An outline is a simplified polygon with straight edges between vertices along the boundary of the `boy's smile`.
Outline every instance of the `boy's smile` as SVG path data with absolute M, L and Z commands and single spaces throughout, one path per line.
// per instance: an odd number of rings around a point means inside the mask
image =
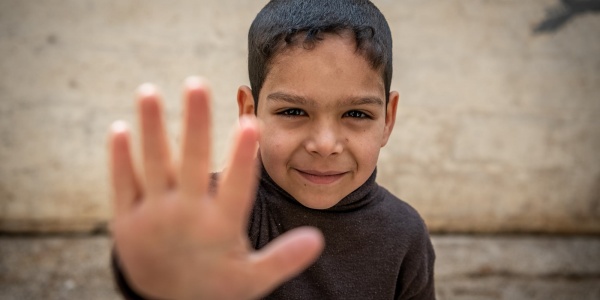
M 314 48 L 308 49 L 298 46 L 290 46 L 274 57 L 260 93 L 257 115 L 260 126 L 260 154 L 266 171 L 276 183 L 302 204 L 312 209 L 325 209 L 331 207 L 360 186 L 370 177 L 376 166 L 380 149 L 386 144 L 394 124 L 398 97 L 396 92 L 390 93 L 387 108 L 383 79 L 379 70 L 374 70 L 366 59 L 357 51 L 353 36 L 346 34 L 323 34 L 323 40 L 316 43 Z M 249 89 L 241 88 L 238 98 L 241 113 L 253 112 L 254 104 Z

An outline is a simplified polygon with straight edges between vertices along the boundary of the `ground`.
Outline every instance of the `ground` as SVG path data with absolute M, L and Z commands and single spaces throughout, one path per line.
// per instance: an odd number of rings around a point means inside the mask
M 432 240 L 437 253 L 436 272 L 436 287 L 438 299 L 499 299 L 505 300 L 532 299 L 600 299 L 600 236 L 543 236 L 521 235 L 488 236 L 478 235 L 433 235 Z M 120 299 L 114 288 L 109 267 L 110 239 L 106 234 L 88 235 L 18 236 L 14 235 L 0 237 L 0 298 L 8 300 L 17 299 L 103 299 Z

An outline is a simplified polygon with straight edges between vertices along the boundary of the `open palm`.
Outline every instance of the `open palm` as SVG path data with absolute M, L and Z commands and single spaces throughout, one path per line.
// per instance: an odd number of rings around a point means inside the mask
M 138 92 L 138 113 L 140 120 L 143 176 L 138 176 L 130 152 L 130 135 L 125 123 L 118 121 L 113 124 L 109 140 L 109 149 L 115 212 L 112 228 L 117 253 L 128 281 L 140 294 L 152 297 L 174 299 L 253 299 L 264 295 L 308 266 L 322 250 L 323 240 L 319 232 L 309 228 L 300 228 L 289 232 L 256 253 L 249 245 L 247 235 L 248 214 L 254 198 L 257 178 L 256 143 L 259 134 L 254 119 L 249 117 L 241 118 L 231 157 L 215 191 L 210 188 L 209 168 L 210 164 L 210 118 L 209 93 L 205 83 L 192 76 L 186 81 L 184 93 L 185 109 L 180 160 L 175 164 L 170 154 L 158 93 L 151 84 L 142 85 Z

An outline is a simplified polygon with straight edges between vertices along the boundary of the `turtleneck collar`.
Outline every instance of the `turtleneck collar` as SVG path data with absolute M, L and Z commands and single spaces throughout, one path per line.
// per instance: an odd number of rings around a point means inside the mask
M 343 198 L 336 204 L 332 207 L 327 209 L 319 210 L 317 211 L 326 212 L 342 212 L 353 211 L 373 202 L 378 197 L 374 197 L 376 194 L 378 186 L 375 180 L 376 178 L 377 169 L 376 168 L 369 178 L 358 188 Z M 263 164 L 261 163 L 260 185 L 269 193 L 275 194 L 279 196 L 276 201 L 287 201 L 293 204 L 298 205 L 310 210 L 318 210 L 306 207 L 299 202 L 273 180 L 267 172 Z

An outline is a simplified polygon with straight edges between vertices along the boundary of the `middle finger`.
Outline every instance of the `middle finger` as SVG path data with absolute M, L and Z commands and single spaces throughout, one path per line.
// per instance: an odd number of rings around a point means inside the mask
M 181 160 L 179 169 L 179 182 L 182 193 L 192 200 L 197 199 L 207 192 L 210 160 L 210 150 L 211 146 L 210 141 L 210 94 L 206 83 L 196 77 L 191 77 L 186 80 L 184 94 L 184 101 L 185 113 L 184 118 Z

